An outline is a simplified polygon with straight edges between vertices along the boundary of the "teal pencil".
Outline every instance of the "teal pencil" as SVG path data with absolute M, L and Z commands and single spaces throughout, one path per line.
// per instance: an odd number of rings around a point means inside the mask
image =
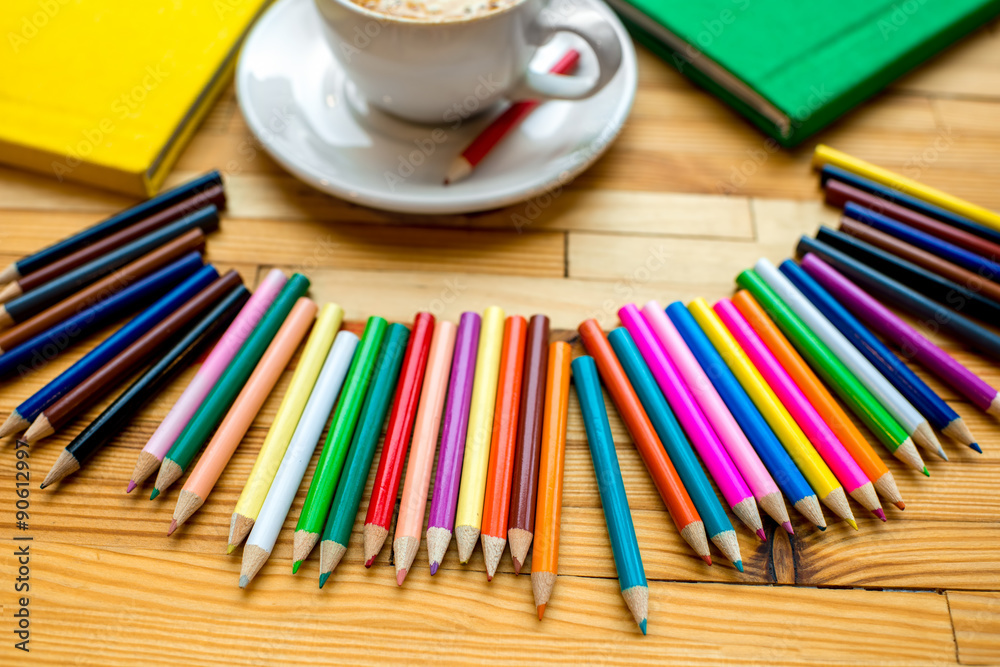
M 625 328 L 617 328 L 608 334 L 608 339 L 617 357 L 630 381 L 703 521 L 709 538 L 741 573 L 743 568 L 738 540 L 734 529 L 710 482 L 695 455 L 691 445 L 643 358 L 630 333 Z
M 596 365 L 592 356 L 581 356 L 571 363 L 576 392 L 578 396 L 612 548 L 622 594 L 629 609 L 644 635 L 647 630 L 648 602 L 648 587 L 612 436 Z

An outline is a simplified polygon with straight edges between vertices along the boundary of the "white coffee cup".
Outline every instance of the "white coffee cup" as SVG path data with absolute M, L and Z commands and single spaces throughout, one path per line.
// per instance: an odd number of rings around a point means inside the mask
M 521 100 L 581 99 L 597 93 L 611 80 L 622 62 L 622 46 L 614 28 L 599 13 L 580 4 L 580 0 L 515 0 L 512 5 L 467 18 L 437 22 L 375 13 L 348 0 L 315 0 L 330 48 L 358 92 L 371 105 L 402 118 L 421 123 L 451 123 L 486 109 L 500 99 Z M 597 79 L 539 73 L 528 68 L 537 48 L 560 31 L 578 34 L 594 50 L 600 70 Z

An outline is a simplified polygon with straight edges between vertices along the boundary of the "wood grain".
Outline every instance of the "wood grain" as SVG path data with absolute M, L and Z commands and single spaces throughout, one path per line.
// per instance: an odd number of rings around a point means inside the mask
M 995 664 L 1000 662 L 1000 593 L 990 592 L 947 592 L 948 604 L 953 624 L 959 659 L 962 664 L 979 665 Z

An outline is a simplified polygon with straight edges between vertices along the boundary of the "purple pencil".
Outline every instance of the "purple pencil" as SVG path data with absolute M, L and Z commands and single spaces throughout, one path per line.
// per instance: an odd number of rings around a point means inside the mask
M 996 416 L 1000 416 L 1000 393 L 995 389 L 917 331 L 819 257 L 809 252 L 802 260 L 802 267 L 837 298 L 849 310 L 868 326 L 901 349 L 906 357 L 911 357 L 923 365 L 945 382 L 967 398 L 980 409 Z
M 441 441 L 433 494 L 430 507 L 426 536 L 431 576 L 435 574 L 450 544 L 454 527 L 469 416 L 481 321 L 479 314 L 465 311 L 461 316 L 457 332 L 442 430 Z

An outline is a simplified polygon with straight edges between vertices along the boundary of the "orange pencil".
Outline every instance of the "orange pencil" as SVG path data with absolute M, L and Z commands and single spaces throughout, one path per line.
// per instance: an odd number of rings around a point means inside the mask
M 749 292 L 742 289 L 731 299 L 802 391 L 881 495 L 901 509 L 905 506 L 891 472 L 834 398 Z
M 200 459 L 181 490 L 168 532 L 168 536 L 195 513 L 205 501 L 270 393 L 315 319 L 318 306 L 311 300 L 302 296 L 296 303 L 268 347 L 229 410 Z
M 564 460 L 568 418 L 568 402 L 570 387 L 571 346 L 564 342 L 553 342 L 549 346 L 546 388 L 545 393 L 535 516 L 531 579 L 534 599 L 540 621 L 550 598 L 557 577 Z
M 682 537 L 706 563 L 711 564 L 707 535 L 702 520 L 678 475 L 611 346 L 596 320 L 588 319 L 578 327 L 584 346 L 595 361 L 601 378 L 626 426 L 638 451 Z
M 517 431 L 527 329 L 527 322 L 522 316 L 511 316 L 506 319 L 501 353 L 500 370 L 494 416 L 491 447 L 481 528 L 481 534 L 488 581 L 492 580 L 506 545 L 507 523 L 513 473 L 514 454 Z

